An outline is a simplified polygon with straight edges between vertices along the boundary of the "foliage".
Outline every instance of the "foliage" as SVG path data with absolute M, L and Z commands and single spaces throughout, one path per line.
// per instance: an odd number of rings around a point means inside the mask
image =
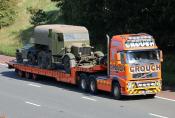
M 175 72 L 174 74 L 175 70 L 175 63 L 174 62 L 175 58 L 174 53 L 168 53 L 164 55 L 164 60 L 162 69 L 163 71 L 163 84 L 171 86 L 174 86 L 175 84 Z M 170 66 L 171 64 L 171 68 Z
M 164 56 L 165 54 L 163 65 L 163 84 L 171 86 L 175 84 L 175 79 L 174 81 L 175 76 L 174 71 L 175 73 L 175 67 L 174 62 L 175 58 L 174 53 L 169 52 L 174 52 L 175 46 L 175 39 L 174 41 L 175 35 L 174 31 L 175 23 L 175 1 L 173 0 L 115 0 L 52 0 L 50 1 L 57 2 L 57 7 L 61 8 L 64 18 L 67 24 L 82 25 L 87 27 L 90 32 L 91 44 L 98 48 L 103 47 L 104 51 L 105 51 L 106 40 L 105 35 L 108 34 L 111 36 L 118 34 L 135 33 L 145 32 L 150 34 L 154 36 L 159 47 L 164 50 Z M 172 68 L 169 66 L 172 65 Z
M 92 43 L 96 44 L 100 43 L 104 44 L 106 43 L 105 38 L 105 34 L 109 34 L 112 36 L 117 34 L 134 33 L 145 32 L 155 36 L 158 45 L 163 49 L 170 47 L 174 48 L 175 44 L 175 40 L 172 40 L 175 38 L 174 29 L 175 23 L 174 25 L 175 19 L 175 0 L 134 0 L 136 1 L 130 0 L 51 0 L 58 3 L 57 6 L 61 7 L 65 20 L 68 24 L 83 25 L 89 29 L 92 39 L 97 39 L 92 41 Z
M 30 23 L 36 26 L 37 25 L 39 25 L 46 24 L 48 20 L 47 15 L 47 14 L 44 10 L 30 7 L 27 9 L 29 11 L 31 15 L 32 15 L 30 19 Z
M 0 29 L 0 54 L 9 55 L 10 55 L 14 56 L 17 48 L 21 48 L 23 45 L 23 44 L 27 43 L 33 33 L 33 24 L 32 26 L 29 22 L 31 14 L 26 9 L 30 8 L 35 8 L 42 9 L 46 12 L 50 12 L 54 11 L 56 15 L 56 11 L 58 11 L 55 5 L 57 4 L 48 0 L 10 0 L 11 1 L 10 4 L 14 4 L 11 6 L 14 7 L 14 11 L 16 12 L 15 21 L 11 24 L 5 27 L 2 27 L 2 29 Z M 55 18 L 57 16 L 53 14 L 52 16 Z M 2 12 L 0 7 L 0 13 Z M 8 0 L 6 0 L 4 1 L 10 1 Z M 3 1 L 0 0 L 0 1 L 1 2 Z M 2 4 L 0 4 L 1 7 Z M 1 17 L 0 20 L 1 22 Z
M 13 23 L 15 19 L 16 13 L 15 8 L 17 5 L 18 1 L 14 0 L 0 0 L 0 29 L 5 26 L 7 26 Z

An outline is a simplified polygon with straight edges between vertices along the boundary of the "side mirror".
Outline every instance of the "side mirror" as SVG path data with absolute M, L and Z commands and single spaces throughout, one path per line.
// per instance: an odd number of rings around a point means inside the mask
M 163 62 L 163 53 L 161 49 L 160 52 L 160 61 Z

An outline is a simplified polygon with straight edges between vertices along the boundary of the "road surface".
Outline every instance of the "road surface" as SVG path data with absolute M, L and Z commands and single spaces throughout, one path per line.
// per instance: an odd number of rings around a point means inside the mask
M 108 93 L 101 92 L 96 96 L 91 95 L 89 94 L 83 93 L 75 86 L 70 85 L 49 80 L 45 78 L 41 78 L 41 80 L 35 81 L 17 77 L 14 70 L 9 70 L 5 64 L 0 64 L 0 116 L 5 114 L 7 118 L 175 118 L 175 100 L 157 96 L 155 99 L 145 99 L 145 97 L 127 97 L 122 100 L 115 100 L 110 97 Z

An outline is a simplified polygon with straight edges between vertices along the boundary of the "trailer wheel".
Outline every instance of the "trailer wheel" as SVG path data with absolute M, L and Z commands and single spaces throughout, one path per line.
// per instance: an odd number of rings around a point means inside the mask
M 18 74 L 18 69 L 15 69 L 15 73 Z
M 20 70 L 18 70 L 17 73 L 19 77 L 23 77 L 24 76 L 24 72 Z
M 33 80 L 37 80 L 38 76 L 38 75 L 33 73 L 32 76 L 32 78 Z
M 119 83 L 117 83 L 115 82 L 112 87 L 112 94 L 114 99 L 118 100 L 122 98 L 121 91 L 121 89 Z
M 31 76 L 31 73 L 27 72 L 25 72 L 25 78 L 29 79 L 33 78 Z
M 89 77 L 90 83 L 89 87 L 90 91 L 90 93 L 95 94 L 97 94 L 97 86 L 96 77 L 94 75 L 90 75 Z
M 88 78 L 86 74 L 80 74 L 79 86 L 81 90 L 87 92 L 89 87 L 89 85 Z

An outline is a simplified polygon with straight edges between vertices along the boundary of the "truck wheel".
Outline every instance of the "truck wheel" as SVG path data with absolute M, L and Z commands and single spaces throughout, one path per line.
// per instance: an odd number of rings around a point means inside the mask
M 66 72 L 66 73 L 70 73 L 71 72 L 70 65 L 71 67 L 70 62 L 70 58 L 67 56 L 66 55 L 63 59 L 64 68 Z
M 24 72 L 20 70 L 18 70 L 17 73 L 19 77 L 23 77 L 24 76 Z
M 89 85 L 88 78 L 86 74 L 80 74 L 79 86 L 81 90 L 87 92 L 89 87 Z
M 89 79 L 90 81 L 89 90 L 90 88 L 90 93 L 95 94 L 97 94 L 97 86 L 96 77 L 94 75 L 90 75 Z
M 121 89 L 119 83 L 114 83 L 112 89 L 112 94 L 114 98 L 114 99 L 118 100 L 122 98 L 121 91 Z
M 25 78 L 29 79 L 33 78 L 31 76 L 31 73 L 27 72 L 25 72 Z

